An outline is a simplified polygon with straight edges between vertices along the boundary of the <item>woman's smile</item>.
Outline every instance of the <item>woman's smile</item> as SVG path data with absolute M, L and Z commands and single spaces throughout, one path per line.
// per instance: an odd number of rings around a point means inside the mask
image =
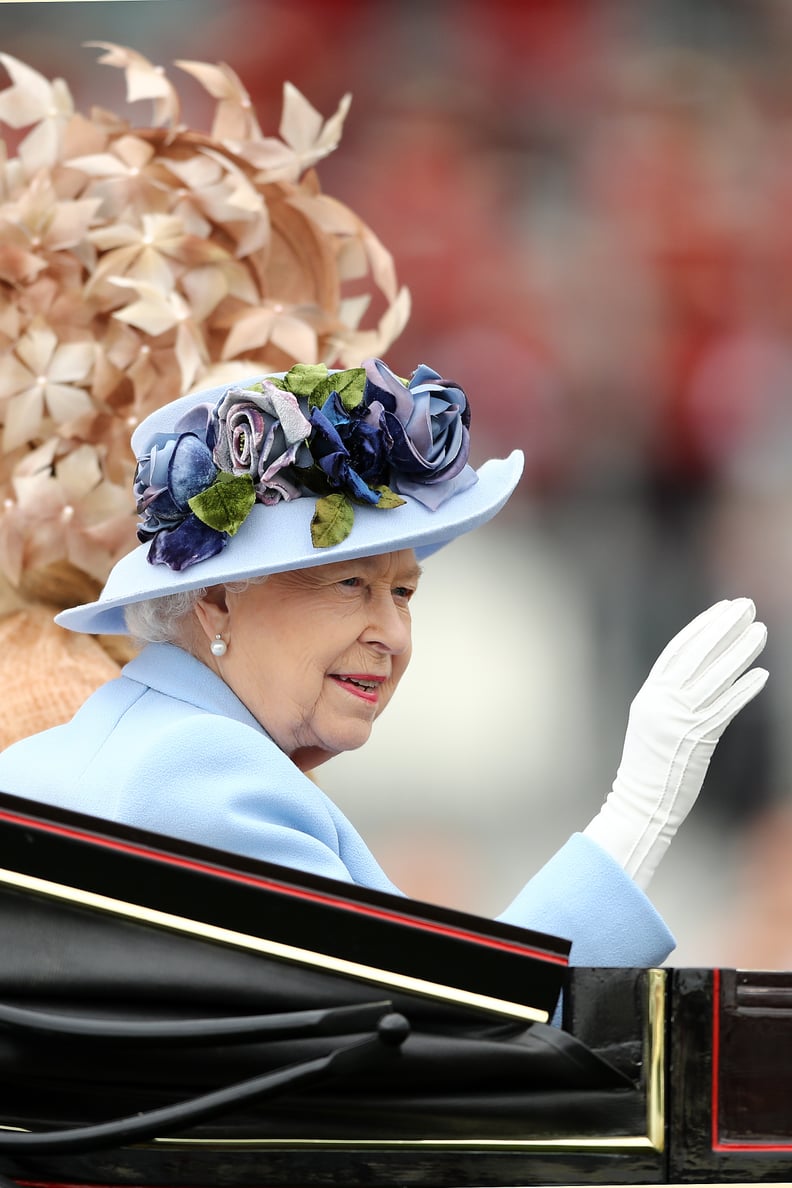
M 367 702 L 376 705 L 379 699 L 379 691 L 386 678 L 369 674 L 335 674 L 330 674 L 330 678 L 339 685 L 347 692 Z

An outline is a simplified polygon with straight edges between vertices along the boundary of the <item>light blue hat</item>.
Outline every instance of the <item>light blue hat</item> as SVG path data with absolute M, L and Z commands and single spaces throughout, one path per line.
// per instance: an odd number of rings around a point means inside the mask
M 408 381 L 397 378 L 380 360 L 368 360 L 359 368 L 330 372 L 322 365 L 298 365 L 286 373 L 255 377 L 241 385 L 225 385 L 186 396 L 157 409 L 136 428 L 131 441 L 138 463 L 135 487 L 141 545 L 116 563 L 97 602 L 62 610 L 55 622 L 76 632 L 126 634 L 124 608 L 129 604 L 169 594 L 370 555 L 413 548 L 420 560 L 495 516 L 513 492 L 524 469 L 522 452 L 486 462 L 476 471 L 468 463 L 470 410 L 463 389 L 422 364 Z

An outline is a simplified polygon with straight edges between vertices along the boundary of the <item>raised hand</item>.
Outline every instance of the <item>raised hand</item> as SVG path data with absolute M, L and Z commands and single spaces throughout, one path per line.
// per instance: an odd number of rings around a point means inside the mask
M 749 598 L 719 601 L 688 624 L 663 650 L 631 705 L 621 761 L 612 788 L 601 810 L 583 832 L 610 853 L 642 889 L 646 887 L 676 832 L 697 799 L 715 747 L 730 720 L 764 687 L 769 673 L 761 667 L 746 671 L 763 649 L 767 635 L 765 624 L 755 621 L 755 606 Z

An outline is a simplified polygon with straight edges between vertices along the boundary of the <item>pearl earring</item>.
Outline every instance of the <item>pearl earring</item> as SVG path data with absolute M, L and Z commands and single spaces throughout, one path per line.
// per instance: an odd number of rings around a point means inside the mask
M 210 645 L 210 649 L 213 655 L 219 657 L 224 655 L 227 650 L 227 645 L 220 634 L 217 634 L 215 638 Z

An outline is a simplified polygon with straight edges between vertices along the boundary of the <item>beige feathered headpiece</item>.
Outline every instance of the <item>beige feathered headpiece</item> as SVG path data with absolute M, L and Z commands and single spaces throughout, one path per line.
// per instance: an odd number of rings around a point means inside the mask
M 228 65 L 176 61 L 217 102 L 210 132 L 184 126 L 178 93 L 163 70 L 129 48 L 91 42 L 103 51 L 98 61 L 125 71 L 128 103 L 152 100 L 152 124 L 140 127 L 105 109 L 78 112 L 65 80 L 50 80 L 12 56 L 0 54 L 11 84 L 0 92 L 0 122 L 17 131 L 14 151 L 0 141 L 0 574 L 6 583 L 0 610 L 43 598 L 61 608 L 83 601 L 102 585 L 113 564 L 137 543 L 131 491 L 135 461 L 129 443 L 131 429 L 157 407 L 198 388 L 310 361 L 345 367 L 385 352 L 409 317 L 409 294 L 398 286 L 391 256 L 366 224 L 348 206 L 321 191 L 314 166 L 338 146 L 351 97 L 326 121 L 292 85 L 286 82 L 278 137 L 263 134 L 244 86 Z

